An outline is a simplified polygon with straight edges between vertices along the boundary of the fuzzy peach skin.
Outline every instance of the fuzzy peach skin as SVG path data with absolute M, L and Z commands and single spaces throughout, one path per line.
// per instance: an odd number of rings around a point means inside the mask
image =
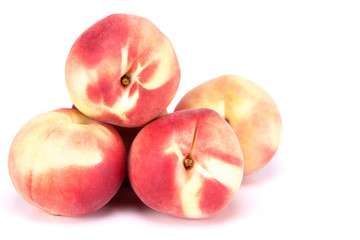
M 8 169 L 14 187 L 24 200 L 52 215 L 78 216 L 90 213 L 104 206 L 117 192 L 123 180 L 126 170 L 126 151 L 122 140 L 115 128 L 107 124 L 93 120 L 73 109 L 59 109 L 38 115 L 26 123 L 19 131 L 13 141 L 9 152 L 8 163 Z
M 215 214 L 225 207 L 233 199 L 241 184 L 243 172 L 243 162 L 242 153 L 235 134 L 231 128 L 219 114 L 209 109 L 191 109 L 176 112 L 155 120 L 144 127 L 136 137 L 131 147 L 128 159 L 128 174 L 131 185 L 138 196 L 146 205 L 158 211 L 180 217 L 194 219 L 205 218 Z
M 136 136 L 144 126 L 132 128 L 128 128 L 116 126 L 114 126 L 122 138 L 124 142 L 127 152 L 129 152 L 131 145 Z M 165 110 L 157 117 L 155 119 L 159 118 L 168 114 L 167 110 Z
M 275 103 L 269 94 L 262 88 L 253 82 L 236 75 L 224 75 L 217 78 L 205 82 L 186 93 L 177 105 L 175 111 L 192 108 L 209 108 L 216 111 L 227 120 L 230 125 L 234 130 L 241 146 L 244 158 L 244 175 L 247 176 L 261 169 L 272 159 L 278 148 L 281 136 L 282 123 L 279 111 Z
M 123 127 L 138 127 L 146 124 L 163 112 L 173 99 L 178 88 L 180 77 L 180 69 L 175 52 L 169 40 L 151 21 L 138 16 L 126 14 L 113 14 L 97 22 L 82 33 L 73 45 L 68 55 L 65 68 L 65 79 L 70 98 L 78 110 L 92 118 Z
M 114 125 L 113 125 L 117 131 L 120 135 L 123 141 L 124 141 L 125 147 L 127 151 L 128 152 L 132 143 L 136 136 L 139 132 L 144 126 L 136 127 L 132 128 L 122 127 Z M 166 109 L 159 115 L 154 119 L 159 118 L 169 113 L 168 112 Z M 78 110 L 75 106 L 74 104 L 71 108 L 74 109 Z

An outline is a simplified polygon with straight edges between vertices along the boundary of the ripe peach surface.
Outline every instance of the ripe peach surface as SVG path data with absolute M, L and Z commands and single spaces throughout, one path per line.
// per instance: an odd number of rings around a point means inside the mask
M 132 128 L 121 127 L 119 126 L 114 126 L 122 138 L 124 142 L 127 152 L 129 152 L 130 148 L 131 145 L 136 136 L 144 126 Z M 167 110 L 166 110 L 162 112 L 157 118 L 159 118 L 168 114 Z
M 176 112 L 155 120 L 144 127 L 136 137 L 131 147 L 128 159 L 128 174 L 131 185 L 138 196 L 146 205 L 158 211 L 185 218 L 203 218 L 208 217 L 220 211 L 232 200 L 241 184 L 243 172 L 243 160 L 241 150 L 234 132 L 222 117 L 214 111 L 209 109 L 190 109 Z
M 253 82 L 236 75 L 224 75 L 203 83 L 186 93 L 177 105 L 175 111 L 192 108 L 209 108 L 216 111 L 226 119 L 237 135 L 244 157 L 244 176 L 249 175 L 261 169 L 272 159 L 278 148 L 280 142 L 282 125 L 280 114 L 278 109 L 275 103 L 269 94 L 259 86 Z
M 110 125 L 93 120 L 73 109 L 59 109 L 38 115 L 26 123 L 19 131 L 15 137 L 10 148 L 8 162 L 9 173 L 14 187 L 25 200 L 35 206 L 53 215 L 78 216 L 92 212 L 102 207 L 113 197 L 118 190 L 123 180 L 126 170 L 126 152 L 123 141 L 115 129 Z
M 72 46 L 66 62 L 65 72 L 66 84 L 70 97 L 76 108 L 89 117 L 123 127 L 139 127 L 150 121 L 163 112 L 170 103 L 175 95 L 180 81 L 180 69 L 175 52 L 169 40 L 151 21 L 138 16 L 126 14 L 113 14 L 97 22 L 82 33 Z

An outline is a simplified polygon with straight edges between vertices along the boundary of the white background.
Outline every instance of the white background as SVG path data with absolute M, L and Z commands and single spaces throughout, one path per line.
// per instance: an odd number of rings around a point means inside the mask
M 255 1 L 108 1 L 33 1 L 1 1 L 0 6 L 0 58 L 1 98 L 0 215 L 1 227 L 0 236 L 23 237 L 33 236 L 37 239 L 73 239 L 77 238 L 126 239 L 155 237 L 159 239 L 202 238 L 273 239 L 360 239 L 359 227 L 360 206 L 359 188 L 360 178 L 360 156 L 359 152 L 360 120 L 360 8 L 355 1 Z M 13 187 L 8 174 L 7 163 L 8 152 L 12 139 L 23 124 L 35 115 L 58 108 L 71 106 L 64 80 L 64 66 L 69 49 L 77 37 L 89 26 L 111 13 L 132 13 L 148 18 L 164 32 L 172 42 L 178 57 L 182 72 L 180 87 L 168 110 L 172 112 L 176 104 L 187 91 L 205 81 L 223 74 L 237 74 L 257 83 L 269 92 L 279 107 L 283 122 L 283 133 L 280 148 L 270 164 L 259 172 L 246 178 L 234 200 L 225 209 L 209 219 L 199 220 L 185 220 L 159 213 L 145 206 L 127 189 L 122 189 L 113 201 L 100 210 L 86 216 L 73 218 L 49 216 L 22 200 Z

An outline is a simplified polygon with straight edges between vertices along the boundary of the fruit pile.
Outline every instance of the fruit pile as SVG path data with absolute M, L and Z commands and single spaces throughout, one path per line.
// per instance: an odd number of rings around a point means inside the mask
M 15 136 L 9 152 L 8 164 L 10 177 L 16 190 L 26 201 L 52 215 L 78 216 L 88 214 L 101 208 L 114 196 L 127 176 L 134 191 L 144 204 L 158 211 L 180 217 L 196 219 L 208 217 L 220 211 L 233 199 L 241 184 L 243 177 L 259 170 L 272 159 L 279 145 L 281 134 L 281 120 L 279 112 L 272 98 L 260 87 L 254 83 L 238 76 L 226 75 L 210 80 L 194 88 L 183 97 L 176 107 L 174 113 L 168 114 L 166 109 L 175 96 L 180 80 L 180 67 L 174 50 L 168 38 L 150 21 L 141 17 L 127 14 L 113 14 L 97 22 L 80 35 L 73 45 L 66 60 L 65 75 L 67 89 L 74 107 L 59 109 L 38 115 L 26 123 Z

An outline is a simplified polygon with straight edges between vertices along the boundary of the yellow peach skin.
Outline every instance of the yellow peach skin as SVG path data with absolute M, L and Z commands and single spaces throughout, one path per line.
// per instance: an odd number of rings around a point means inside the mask
M 261 169 L 272 159 L 278 148 L 281 136 L 282 124 L 279 111 L 275 103 L 269 94 L 259 86 L 253 82 L 236 75 L 224 75 L 217 78 L 205 82 L 186 93 L 177 105 L 175 111 L 192 108 L 209 108 L 217 111 L 220 115 L 226 119 L 237 135 L 244 157 L 244 176 L 249 175 Z
M 52 215 L 79 216 L 95 211 L 107 203 L 117 192 L 123 180 L 126 169 L 126 152 L 123 141 L 113 126 L 90 119 L 75 109 L 59 109 L 38 115 L 25 124 L 19 131 L 13 141 L 9 153 L 8 163 L 9 173 L 13 184 L 18 193 L 28 202 Z
M 141 127 L 162 113 L 170 103 L 175 95 L 180 81 L 180 69 L 175 52 L 169 40 L 151 21 L 138 16 L 126 14 L 113 14 L 97 22 L 82 33 L 73 45 L 68 55 L 65 68 L 65 78 L 67 87 L 71 100 L 79 111 L 92 118 L 123 127 Z

